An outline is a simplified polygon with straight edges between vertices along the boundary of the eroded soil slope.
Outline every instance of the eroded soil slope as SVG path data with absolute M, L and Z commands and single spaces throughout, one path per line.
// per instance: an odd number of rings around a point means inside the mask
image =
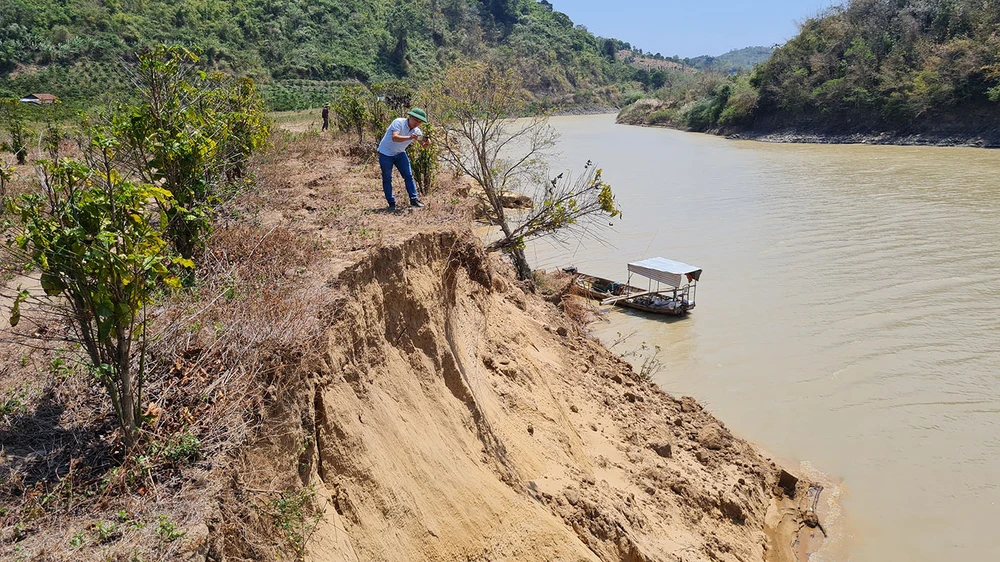
M 740 560 L 789 559 L 797 524 L 787 525 L 768 546 L 764 515 L 780 521 L 782 514 L 775 501 L 776 469 L 745 442 L 735 438 L 692 399 L 674 399 L 638 377 L 631 367 L 570 325 L 555 305 L 520 290 L 467 232 L 421 233 L 401 244 L 380 248 L 341 274 L 335 285 L 345 295 L 322 357 L 309 367 L 311 403 L 303 424 L 309 451 L 299 458 L 302 482 L 316 485 L 327 509 L 311 549 L 316 561 L 420 560 Z M 259 450 L 255 462 L 281 464 L 280 446 L 275 442 Z M 787 521 L 795 520 L 797 509 L 786 500 Z

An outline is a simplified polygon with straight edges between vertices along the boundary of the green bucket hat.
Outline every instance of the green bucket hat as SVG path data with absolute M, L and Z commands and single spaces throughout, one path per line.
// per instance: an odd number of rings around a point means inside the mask
M 416 118 L 424 123 L 429 123 L 426 113 L 423 109 L 419 108 L 414 108 L 406 115 Z

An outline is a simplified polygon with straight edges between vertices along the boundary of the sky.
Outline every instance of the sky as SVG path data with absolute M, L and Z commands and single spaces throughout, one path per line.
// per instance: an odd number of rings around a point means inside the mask
M 719 55 L 731 50 L 751 46 L 769 46 L 786 42 L 797 33 L 797 24 L 830 6 L 844 4 L 845 0 L 549 0 L 557 11 L 565 12 L 576 24 L 585 26 L 594 34 L 604 37 L 612 37 L 625 41 L 650 53 L 658 52 L 665 56 L 693 57 L 700 55 Z

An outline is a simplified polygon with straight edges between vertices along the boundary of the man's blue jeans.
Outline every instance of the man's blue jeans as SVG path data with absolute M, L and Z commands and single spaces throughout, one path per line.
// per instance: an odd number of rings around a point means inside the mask
M 379 152 L 379 163 L 381 170 L 383 188 L 386 200 L 390 206 L 395 206 L 396 201 L 393 195 L 392 180 L 392 171 L 394 166 L 398 169 L 404 181 L 405 187 L 411 201 L 418 201 L 418 195 L 415 183 L 413 178 L 409 160 L 406 152 L 404 151 L 395 156 L 388 156 Z

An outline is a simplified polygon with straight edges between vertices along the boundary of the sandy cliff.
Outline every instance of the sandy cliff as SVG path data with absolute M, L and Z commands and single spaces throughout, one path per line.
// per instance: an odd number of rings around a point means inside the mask
M 470 234 L 444 231 L 419 234 L 399 244 L 380 248 L 341 273 L 333 285 L 344 294 L 325 348 L 301 368 L 310 385 L 299 394 L 301 437 L 276 430 L 246 460 L 299 478 L 317 488 L 327 514 L 314 538 L 310 556 L 316 561 L 419 560 L 622 560 L 792 560 L 801 524 L 799 508 L 807 503 L 806 486 L 800 482 L 796 503 L 777 487 L 778 470 L 689 398 L 675 399 L 637 376 L 631 367 L 571 326 L 555 306 L 518 288 Z

